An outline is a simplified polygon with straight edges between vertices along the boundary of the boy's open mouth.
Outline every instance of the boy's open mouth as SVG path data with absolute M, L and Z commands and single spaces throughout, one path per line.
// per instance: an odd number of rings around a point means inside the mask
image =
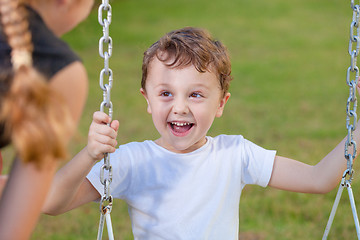
M 193 123 L 181 122 L 170 122 L 168 123 L 170 127 L 175 135 L 183 135 L 187 133 L 194 125 Z

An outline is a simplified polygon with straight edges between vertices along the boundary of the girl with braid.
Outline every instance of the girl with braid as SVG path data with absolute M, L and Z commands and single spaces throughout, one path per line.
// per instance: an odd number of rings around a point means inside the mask
M 28 239 L 35 226 L 55 172 L 59 160 L 66 158 L 67 143 L 72 135 L 80 118 L 84 104 L 86 100 L 88 83 L 85 69 L 79 58 L 59 37 L 74 28 L 77 24 L 86 18 L 92 7 L 94 0 L 0 0 L 0 149 L 12 143 L 16 152 L 16 156 L 8 176 L 0 176 L 0 239 Z M 21 225 L 21 232 L 17 227 Z

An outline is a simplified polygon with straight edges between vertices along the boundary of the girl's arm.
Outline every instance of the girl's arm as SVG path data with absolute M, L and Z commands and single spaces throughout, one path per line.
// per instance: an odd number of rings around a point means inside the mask
M 1 175 L 0 173 L 0 200 L 4 189 L 7 182 L 8 176 L 6 175 Z
M 74 62 L 63 69 L 53 76 L 50 82 L 50 86 L 58 92 L 59 92 L 66 102 L 69 107 L 70 112 L 74 120 L 74 125 L 77 126 L 82 114 L 85 103 L 87 98 L 88 90 L 88 79 L 85 67 L 83 65 L 81 62 Z
M 42 206 L 51 183 L 52 178 L 56 168 L 56 161 L 49 160 L 46 165 L 40 171 L 34 163 L 23 164 L 21 160 L 17 159 L 15 160 L 0 202 L 0 239 L 28 239 L 30 236 L 40 214 Z
M 50 193 L 43 208 L 44 213 L 52 215 L 56 215 L 70 210 L 88 202 L 96 200 L 101 196 L 99 194 L 86 178 L 87 175 L 95 163 L 103 158 L 103 154 L 107 152 L 111 153 L 115 151 L 117 143 L 116 139 L 119 122 L 115 120 L 112 122 L 110 127 L 107 125 L 111 120 L 109 116 L 101 112 L 95 112 L 93 116 L 93 121 L 89 130 L 88 145 L 72 159 L 72 160 L 56 173 L 51 189 Z
M 3 175 L 2 176 L 2 172 L 3 160 L 2 155 L 0 150 L 0 198 L 1 200 L 1 196 L 7 180 L 7 176 Z

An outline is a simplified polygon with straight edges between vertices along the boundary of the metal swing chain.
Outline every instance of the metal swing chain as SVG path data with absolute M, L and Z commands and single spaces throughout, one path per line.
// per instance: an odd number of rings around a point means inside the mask
M 351 58 L 350 67 L 347 69 L 346 82 L 349 87 L 349 96 L 347 101 L 346 112 L 347 113 L 346 120 L 346 126 L 348 133 L 347 139 L 345 145 L 345 157 L 347 161 L 347 168 L 346 172 L 349 177 L 350 184 L 351 183 L 353 171 L 353 161 L 356 156 L 356 143 L 353 138 L 353 133 L 356 129 L 357 115 L 356 111 L 357 107 L 356 87 L 359 76 L 359 69 L 357 65 L 357 57 L 359 53 L 360 44 L 359 27 L 359 19 L 360 9 L 359 5 L 355 5 L 353 0 L 351 0 L 351 7 L 353 10 L 353 17 L 352 21 L 350 25 L 350 34 L 349 47 L 348 51 Z M 354 78 L 351 81 L 351 74 L 355 74 Z M 348 152 L 352 149 L 352 154 Z M 354 49 L 354 44 L 356 44 Z M 354 32 L 356 33 L 354 36 Z
M 356 143 L 353 137 L 353 132 L 356 130 L 357 116 L 356 110 L 357 108 L 356 85 L 359 78 L 359 69 L 357 65 L 357 58 L 359 54 L 360 46 L 360 26 L 359 22 L 360 14 L 360 4 L 355 4 L 355 0 L 351 0 L 351 8 L 353 12 L 353 17 L 350 26 L 350 36 L 348 52 L 350 56 L 350 67 L 347 69 L 346 82 L 349 87 L 349 96 L 347 100 L 346 111 L 346 126 L 348 134 L 345 146 L 344 156 L 347 161 L 347 168 L 344 172 L 328 221 L 322 240 L 327 239 L 337 209 L 344 187 L 347 188 L 354 221 L 358 239 L 360 240 L 360 227 L 353 194 L 351 186 L 351 182 L 353 177 L 353 161 L 356 156 Z M 354 75 L 352 79 L 350 75 Z
M 112 120 L 113 110 L 113 105 L 111 101 L 110 94 L 113 82 L 113 73 L 109 66 L 109 60 L 112 54 L 112 39 L 109 35 L 109 27 L 111 23 L 112 13 L 112 9 L 109 0 L 102 0 L 98 10 L 98 19 L 99 23 L 103 28 L 103 35 L 99 41 L 99 53 L 100 57 L 104 59 L 104 68 L 101 70 L 99 80 L 100 87 L 103 92 L 103 100 L 100 106 L 100 111 L 105 112 L 105 108 L 109 109 L 108 110 L 108 114 Z M 112 227 L 110 214 L 112 209 L 113 198 L 110 192 L 110 185 L 112 181 L 112 167 L 110 163 L 110 157 L 109 153 L 104 153 L 104 163 L 100 169 L 100 180 L 104 187 L 104 193 L 102 197 L 100 203 L 100 220 L 97 239 L 101 240 L 105 223 L 106 223 L 107 227 L 108 236 L 110 240 L 114 239 Z M 104 79 L 106 76 L 109 82 L 104 84 Z M 107 45 L 107 50 L 104 51 L 104 45 Z M 103 18 L 103 13 L 106 13 L 106 18 Z

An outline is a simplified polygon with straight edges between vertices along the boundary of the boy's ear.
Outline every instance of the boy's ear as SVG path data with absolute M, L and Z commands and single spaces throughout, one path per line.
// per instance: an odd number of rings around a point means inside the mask
M 151 110 L 151 109 L 148 98 L 146 92 L 143 88 L 140 88 L 140 91 L 141 93 L 144 97 L 147 103 L 147 111 L 150 115 L 152 113 Z
M 231 95 L 228 91 L 222 99 L 221 98 L 220 104 L 218 108 L 216 113 L 216 117 L 220 117 L 222 116 L 225 105 L 229 99 Z

